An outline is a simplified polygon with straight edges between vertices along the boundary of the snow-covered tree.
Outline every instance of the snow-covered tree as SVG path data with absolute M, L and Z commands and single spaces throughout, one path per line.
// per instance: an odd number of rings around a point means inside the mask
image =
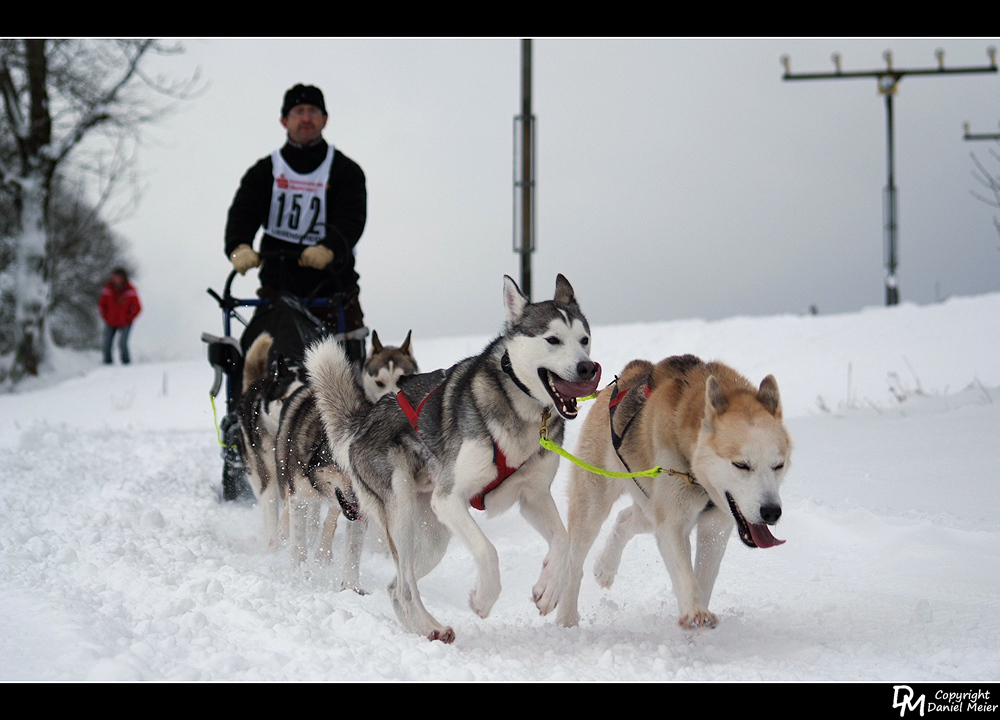
M 72 170 L 97 172 L 106 190 L 129 163 L 143 124 L 163 116 L 167 104 L 189 91 L 195 79 L 173 85 L 151 78 L 144 69 L 151 57 L 180 50 L 149 39 L 104 40 L 72 39 L 0 39 L 0 88 L 7 127 L 0 134 L 12 147 L 11 162 L 0 157 L 0 183 L 10 196 L 13 213 L 0 226 L 6 233 L 0 248 L 7 260 L 0 275 L 0 295 L 11 312 L 9 352 L 0 355 L 0 386 L 10 387 L 26 375 L 37 374 L 44 366 L 54 338 L 48 319 L 55 295 L 52 288 L 55 242 L 51 204 L 56 179 L 67 174 L 71 160 L 86 140 L 101 141 L 108 150 L 85 160 L 77 158 Z
M 94 204 L 86 199 L 81 188 L 58 182 L 52 192 L 49 211 L 51 232 L 48 243 L 51 257 L 50 272 L 52 294 L 47 319 L 55 345 L 79 350 L 99 348 L 102 326 L 96 301 L 112 267 L 122 266 L 128 268 L 130 277 L 135 275 L 126 249 L 127 244 L 101 216 Z M 0 276 L 13 259 L 13 239 L 5 232 L 6 220 L 14 215 L 11 196 L 0 187 Z M 0 298 L 0 355 L 12 352 L 14 294 L 2 294 Z M 0 156 L 6 150 L 0 142 Z

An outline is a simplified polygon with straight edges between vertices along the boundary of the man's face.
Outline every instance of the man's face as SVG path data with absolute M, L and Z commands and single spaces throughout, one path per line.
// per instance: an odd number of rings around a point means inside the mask
M 301 104 L 292 107 L 287 116 L 281 118 L 281 124 L 287 130 L 289 139 L 298 144 L 308 144 L 319 138 L 327 122 L 327 117 L 320 108 L 307 104 Z

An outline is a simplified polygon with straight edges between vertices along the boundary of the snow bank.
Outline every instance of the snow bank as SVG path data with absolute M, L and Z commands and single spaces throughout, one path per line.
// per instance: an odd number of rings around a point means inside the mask
M 440 566 L 420 583 L 426 605 L 457 631 L 454 645 L 427 642 L 400 629 L 384 591 L 393 565 L 375 541 L 369 541 L 361 569 L 367 595 L 338 591 L 342 534 L 335 540 L 335 564 L 292 572 L 286 550 L 266 551 L 258 508 L 219 501 L 221 466 L 208 393 L 213 375 L 207 363 L 178 362 L 79 368 L 64 381 L 0 399 L 0 466 L 4 467 L 0 520 L 0 680 L 322 680 L 459 681 L 756 680 L 995 681 L 1000 679 L 1000 495 L 995 489 L 1000 402 L 1000 294 L 907 306 L 834 316 L 753 318 L 594 328 L 594 352 L 608 379 L 630 359 L 688 353 L 727 361 L 755 381 L 772 372 L 779 382 L 796 450 L 784 492 L 785 512 L 776 532 L 787 544 L 756 552 L 733 542 L 724 561 L 711 606 L 722 622 L 716 630 L 691 633 L 679 629 L 669 580 L 651 537 L 639 537 L 627 548 L 616 585 L 605 591 L 585 576 L 579 628 L 565 629 L 538 615 L 529 599 L 546 548 L 517 512 L 481 522 L 499 549 L 504 589 L 490 619 L 480 620 L 466 607 L 473 561 L 455 541 Z M 413 343 L 423 369 L 450 364 L 486 344 L 487 336 Z M 553 491 L 564 509 L 565 464 Z

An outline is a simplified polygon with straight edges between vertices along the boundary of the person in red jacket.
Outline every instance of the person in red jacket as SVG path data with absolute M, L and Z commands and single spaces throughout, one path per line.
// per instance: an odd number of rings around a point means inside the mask
M 112 347 L 115 334 L 119 335 L 119 351 L 122 364 L 127 364 L 131 361 L 128 346 L 128 338 L 132 323 L 141 310 L 141 306 L 136 288 L 129 281 L 127 271 L 119 266 L 112 271 L 109 282 L 103 287 L 98 303 L 101 316 L 105 324 L 102 345 L 105 364 L 112 364 Z

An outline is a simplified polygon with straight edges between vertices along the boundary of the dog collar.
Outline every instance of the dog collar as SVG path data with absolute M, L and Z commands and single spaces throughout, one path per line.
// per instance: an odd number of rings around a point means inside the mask
M 530 397 L 534 398 L 530 391 L 516 375 L 513 369 L 509 356 L 509 352 L 506 350 L 500 361 L 501 369 L 506 373 L 519 389 Z

